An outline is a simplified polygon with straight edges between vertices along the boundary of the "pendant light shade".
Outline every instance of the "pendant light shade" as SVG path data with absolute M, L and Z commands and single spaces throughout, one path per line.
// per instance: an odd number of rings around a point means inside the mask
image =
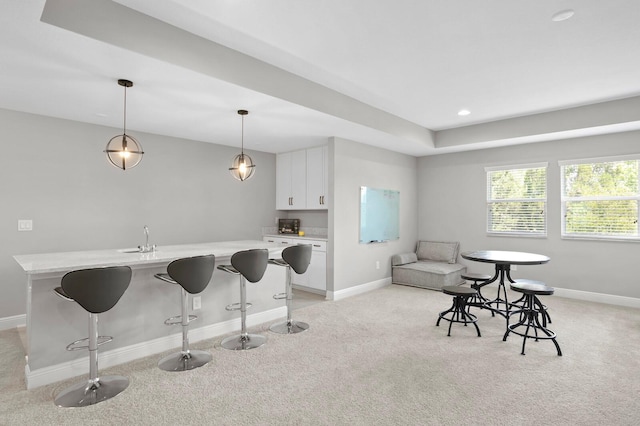
M 244 181 L 252 177 L 255 171 L 255 165 L 251 157 L 243 152 L 244 121 L 244 116 L 249 114 L 247 110 L 238 110 L 238 114 L 242 116 L 242 130 L 241 149 L 241 153 L 235 156 L 233 160 L 232 165 L 229 169 L 232 176 L 237 180 Z
M 116 167 L 125 170 L 136 166 L 142 159 L 144 153 L 140 144 L 136 139 L 131 136 L 126 134 L 126 88 L 134 86 L 131 81 L 121 79 L 117 81 L 119 85 L 124 87 L 124 109 L 123 134 L 115 136 L 109 141 L 104 152 L 105 152 L 110 163 Z

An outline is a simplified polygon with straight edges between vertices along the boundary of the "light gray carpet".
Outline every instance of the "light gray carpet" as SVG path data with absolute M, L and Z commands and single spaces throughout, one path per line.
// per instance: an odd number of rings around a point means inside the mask
M 268 335 L 267 346 L 247 352 L 227 351 L 219 347 L 220 338 L 191 345 L 213 352 L 213 362 L 202 368 L 182 373 L 166 373 L 155 366 L 161 354 L 100 372 L 129 376 L 130 387 L 115 398 L 87 408 L 65 409 L 53 405 L 53 395 L 78 380 L 71 380 L 28 391 L 23 386 L 24 351 L 18 330 L 0 331 L 0 423 L 4 425 L 50 424 L 161 425 L 193 424 L 198 425 L 348 425 L 640 425 L 640 310 L 553 297 L 544 298 L 554 321 L 549 327 L 556 331 L 564 356 L 559 358 L 551 341 L 527 342 L 527 356 L 520 355 L 521 338 L 513 335 L 503 343 L 505 320 L 483 311 L 479 314 L 482 337 L 476 337 L 474 328 L 454 324 L 451 337 L 446 336 L 446 324 L 435 327 L 438 312 L 450 306 L 451 297 L 438 292 L 395 285 L 336 302 L 315 303 L 296 310 L 293 317 L 310 323 L 311 329 L 298 335 L 278 335 L 264 331 L 268 324 L 256 329 Z

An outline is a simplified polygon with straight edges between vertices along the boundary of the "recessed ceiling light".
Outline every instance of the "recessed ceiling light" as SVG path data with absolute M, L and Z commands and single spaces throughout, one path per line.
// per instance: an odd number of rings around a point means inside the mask
M 466 116 L 470 114 L 471 113 L 470 111 L 466 109 L 463 109 L 458 112 L 459 117 L 460 116 Z
M 558 12 L 553 15 L 551 19 L 553 20 L 551 21 L 557 22 L 564 21 L 570 19 L 575 13 L 575 11 L 571 9 L 567 9 Z

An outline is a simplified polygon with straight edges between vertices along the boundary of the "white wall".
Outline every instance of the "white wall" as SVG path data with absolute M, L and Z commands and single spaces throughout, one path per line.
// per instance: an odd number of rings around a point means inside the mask
M 329 147 L 330 159 L 330 188 L 331 202 L 329 216 L 328 290 L 337 291 L 391 277 L 390 257 L 397 253 L 415 250 L 418 229 L 416 216 L 417 208 L 417 158 L 338 138 L 331 138 Z M 400 240 L 377 244 L 359 244 L 360 186 L 367 186 L 400 191 Z M 380 262 L 380 269 L 376 269 L 376 261 Z
M 461 251 L 481 249 L 524 251 L 545 254 L 551 257 L 550 264 L 535 266 L 521 266 L 511 275 L 515 278 L 527 278 L 541 280 L 553 287 L 622 296 L 640 298 L 640 283 L 635 270 L 640 258 L 640 243 L 630 242 L 564 240 L 560 238 L 561 223 L 560 210 L 560 174 L 558 160 L 598 157 L 636 153 L 640 152 L 640 131 L 533 144 L 419 158 L 418 162 L 419 216 L 419 237 L 423 239 L 461 241 Z M 527 164 L 534 162 L 548 162 L 548 205 L 547 210 L 548 232 L 547 239 L 486 236 L 486 178 L 484 166 Z M 492 266 L 460 260 L 472 271 L 493 272 Z
M 111 137 L 120 134 L 122 130 L 4 110 L 0 110 L 2 165 L 0 169 L 0 243 L 0 319 L 25 314 L 25 275 L 11 256 L 21 254 L 115 248 L 134 247 L 144 242 L 143 225 L 149 225 L 152 244 L 160 245 L 250 239 L 261 239 L 262 226 L 272 226 L 275 219 L 275 155 L 249 151 L 257 166 L 256 176 L 245 182 L 238 182 L 229 175 L 228 168 L 234 155 L 238 153 L 236 148 L 130 131 L 142 143 L 145 153 L 142 162 L 135 168 L 124 172 L 109 165 L 102 151 Z M 33 219 L 33 232 L 17 232 L 17 219 Z

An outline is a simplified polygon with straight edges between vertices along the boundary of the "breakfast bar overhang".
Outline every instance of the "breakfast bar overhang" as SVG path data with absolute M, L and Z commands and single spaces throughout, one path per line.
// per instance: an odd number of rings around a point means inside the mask
M 178 288 L 154 278 L 154 273 L 165 272 L 168 264 L 175 259 L 208 254 L 216 255 L 216 265 L 228 263 L 235 252 L 251 249 L 269 249 L 269 258 L 280 257 L 282 245 L 260 241 L 237 241 L 161 246 L 156 251 L 141 253 L 134 250 L 103 250 L 25 255 L 17 255 L 13 257 L 26 273 L 27 280 L 26 337 L 26 357 L 25 376 L 28 389 L 87 373 L 87 351 L 65 351 L 66 344 L 87 336 L 87 312 L 76 304 L 61 299 L 54 294 L 54 288 L 59 286 L 63 275 L 73 270 L 121 265 L 131 266 L 133 273 L 129 287 L 117 305 L 99 317 L 101 334 L 113 336 L 113 341 L 101 348 L 100 363 L 102 368 L 112 366 L 179 347 L 181 340 L 180 328 L 164 325 L 165 319 L 178 314 L 180 295 Z M 240 299 L 238 278 L 216 270 L 207 288 L 201 294 L 201 309 L 191 312 L 199 317 L 190 326 L 190 340 L 194 342 L 219 336 L 240 329 L 240 322 L 235 313 L 225 310 L 225 306 Z M 284 268 L 268 267 L 262 281 L 247 286 L 248 300 L 254 304 L 248 318 L 249 326 L 278 319 L 286 315 L 286 309 L 282 301 L 273 299 L 272 295 L 283 291 L 285 280 Z

